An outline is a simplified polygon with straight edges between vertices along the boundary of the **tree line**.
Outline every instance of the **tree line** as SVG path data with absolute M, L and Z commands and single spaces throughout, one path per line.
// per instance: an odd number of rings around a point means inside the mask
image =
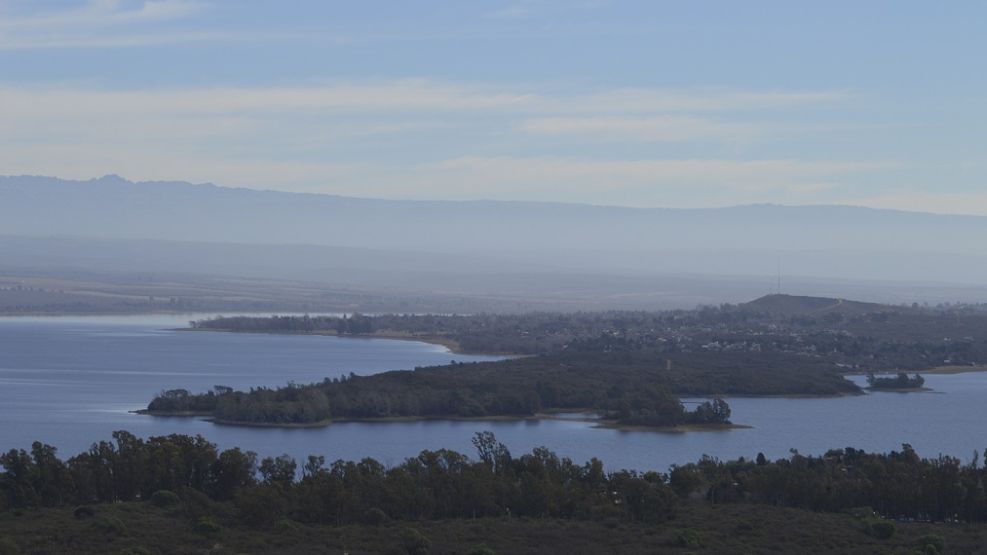
M 890 453 L 874 454 L 851 448 L 832 450 L 818 457 L 798 454 L 772 461 L 761 455 L 724 462 L 707 457 L 690 464 L 673 467 L 668 473 L 607 470 L 598 458 L 579 464 L 541 447 L 516 457 L 488 431 L 474 436 L 475 458 L 450 450 L 425 451 L 390 468 L 373 459 L 327 462 L 323 456 L 311 456 L 300 462 L 286 456 L 262 458 L 235 448 L 222 451 L 200 436 L 173 435 L 141 439 L 119 430 L 110 441 L 97 442 L 87 451 L 62 461 L 53 447 L 35 442 L 29 451 L 13 449 L 0 456 L 0 512 L 31 507 L 83 506 L 94 504 L 144 500 L 160 504 L 182 503 L 190 514 L 207 514 L 213 503 L 230 503 L 244 524 L 267 527 L 285 518 L 308 523 L 344 524 L 510 516 L 536 518 L 593 519 L 618 518 L 653 523 L 672 518 L 683 503 L 701 499 L 710 504 L 746 504 L 781 506 L 828 512 L 863 511 L 887 518 L 942 522 L 987 522 L 986 469 L 980 465 L 978 455 L 967 465 L 952 457 L 922 458 L 908 445 Z
M 789 458 L 770 461 L 760 454 L 752 460 L 743 458 L 725 462 L 706 457 L 696 463 L 672 468 L 668 484 L 681 496 L 699 492 L 708 502 L 766 504 L 830 512 L 866 507 L 887 518 L 940 522 L 944 521 L 987 522 L 987 469 L 979 464 L 980 456 L 976 451 L 969 463 L 964 464 L 958 458 L 941 455 L 935 458 L 921 458 L 910 445 L 904 444 L 900 450 L 877 455 L 852 448 L 831 450 L 820 456 L 804 456 L 794 450 Z
M 873 373 L 868 373 L 866 378 L 868 384 L 871 389 L 911 389 L 924 387 L 925 379 L 919 374 L 910 377 L 905 372 L 898 372 L 894 377 L 882 376 L 878 376 Z
M 145 500 L 157 503 L 184 503 L 191 513 L 207 513 L 211 503 L 232 502 L 241 521 L 252 526 L 269 526 L 285 518 L 307 523 L 343 524 L 481 517 L 622 518 L 653 523 L 671 517 L 678 501 L 660 473 L 607 472 L 597 458 L 579 465 L 542 447 L 517 458 L 489 432 L 478 433 L 473 441 L 478 453 L 475 459 L 450 450 L 425 451 L 389 469 L 375 459 L 326 463 L 324 456 L 311 456 L 301 463 L 285 455 L 259 459 L 255 453 L 232 449 L 221 451 L 200 436 L 169 435 L 142 440 L 125 431 L 114 432 L 112 441 L 102 441 L 64 462 L 53 447 L 35 442 L 30 451 L 12 450 L 0 455 L 0 512 L 19 508 L 68 506 Z

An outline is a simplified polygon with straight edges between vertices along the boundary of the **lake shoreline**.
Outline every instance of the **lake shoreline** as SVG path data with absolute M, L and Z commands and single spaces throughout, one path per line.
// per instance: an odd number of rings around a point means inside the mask
M 732 394 L 710 395 L 699 395 L 678 393 L 674 393 L 681 398 L 690 399 L 713 399 L 717 397 L 728 400 L 731 399 L 832 399 L 844 397 L 853 397 L 867 394 L 861 387 L 859 391 L 849 391 L 845 392 L 812 394 L 808 393 L 774 394 Z
M 901 393 L 914 393 L 935 392 L 932 388 L 924 387 L 892 388 L 894 387 L 867 387 L 865 391 L 874 392 Z
M 972 373 L 987 372 L 987 365 L 977 365 L 973 366 L 942 366 L 920 372 L 926 374 L 933 374 L 948 375 L 968 373 Z
M 659 433 L 676 433 L 722 431 L 738 429 L 752 429 L 752 426 L 737 424 L 686 424 L 675 426 L 653 426 L 622 424 L 614 420 L 609 420 L 588 416 L 577 418 L 559 416 L 565 414 L 590 414 L 590 411 L 553 411 L 528 415 L 500 415 L 469 417 L 463 416 L 402 416 L 367 418 L 352 418 L 330 419 L 309 423 L 286 423 L 235 421 L 216 418 L 210 413 L 190 411 L 180 412 L 153 411 L 146 409 L 129 411 L 137 415 L 168 418 L 198 418 L 217 425 L 236 427 L 296 429 L 325 428 L 335 424 L 359 423 L 376 424 L 421 422 L 519 422 L 555 421 L 593 423 L 593 429 L 610 429 L 626 431 L 643 431 Z
M 189 332 L 206 332 L 259 334 L 301 336 L 317 336 L 334 337 L 350 339 L 378 339 L 408 341 L 436 345 L 446 348 L 451 354 L 485 356 L 513 358 L 521 358 L 536 355 L 502 352 L 483 352 L 463 349 L 457 341 L 449 338 L 434 336 L 422 336 L 406 333 L 385 330 L 367 334 L 340 334 L 330 330 L 320 330 L 307 332 L 268 330 L 236 330 L 224 328 L 175 328 L 168 331 Z
M 987 372 L 987 365 L 947 365 L 918 370 L 908 370 L 906 374 L 928 374 L 947 375 L 969 373 L 976 373 Z M 871 373 L 882 375 L 888 375 L 897 374 L 899 370 L 889 370 L 885 371 L 874 371 L 876 372 L 862 371 L 844 372 L 843 376 L 865 376 Z
M 598 421 L 600 422 L 592 428 L 611 429 L 620 431 L 637 432 L 668 433 L 674 434 L 696 432 L 719 432 L 746 429 L 753 429 L 753 426 L 748 425 L 728 423 L 722 424 L 686 424 L 675 426 L 646 426 L 640 425 L 624 424 L 614 421 Z

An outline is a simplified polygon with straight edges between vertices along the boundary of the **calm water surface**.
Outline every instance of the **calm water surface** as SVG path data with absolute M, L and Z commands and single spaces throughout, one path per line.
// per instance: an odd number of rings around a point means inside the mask
M 180 332 L 169 329 L 185 325 L 189 317 L 147 316 L 139 317 L 39 318 L 0 318 L 0 449 L 28 448 L 35 439 L 57 446 L 65 457 L 86 449 L 94 440 L 109 439 L 112 430 L 125 429 L 143 437 L 173 433 L 200 434 L 224 448 L 236 446 L 266 455 L 287 453 L 300 459 L 309 454 L 324 454 L 329 460 L 371 457 L 392 465 L 425 449 L 449 448 L 472 454 L 471 438 L 476 431 L 492 430 L 516 455 L 542 445 L 577 461 L 600 457 L 612 468 L 667 470 L 670 464 L 690 462 L 705 454 L 722 458 L 750 457 L 761 451 L 770 457 L 786 457 L 793 448 L 810 455 L 846 445 L 877 451 L 896 449 L 908 441 L 923 455 L 951 454 L 967 460 L 974 450 L 987 448 L 987 428 L 984 424 L 987 373 L 927 376 L 926 385 L 935 392 L 911 394 L 883 393 L 828 399 L 730 398 L 734 421 L 753 429 L 684 433 L 631 432 L 594 428 L 588 423 L 574 420 L 457 422 L 343 423 L 317 429 L 243 428 L 217 425 L 197 419 L 145 417 L 127 412 L 144 406 L 160 389 L 185 388 L 198 392 L 219 384 L 239 388 L 313 382 L 351 372 L 363 375 L 386 370 L 447 363 L 451 359 L 466 361 L 490 360 L 494 357 L 455 355 L 440 346 L 404 341 L 303 336 Z

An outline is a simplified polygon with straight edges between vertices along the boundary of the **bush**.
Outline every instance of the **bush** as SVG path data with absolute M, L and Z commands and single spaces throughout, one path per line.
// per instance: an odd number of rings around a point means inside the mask
M 75 518 L 80 520 L 93 517 L 96 514 L 93 508 L 86 506 L 80 506 L 74 510 L 73 514 Z
M 160 490 L 153 493 L 150 499 L 151 503 L 156 506 L 162 508 L 172 507 L 178 505 L 181 501 L 176 493 L 166 490 Z
M 200 517 L 193 525 L 193 531 L 198 534 L 206 536 L 213 536 L 218 534 L 221 530 L 221 526 L 209 517 Z
M 496 555 L 495 551 L 485 545 L 479 545 L 470 550 L 467 555 Z
M 932 555 L 942 554 L 945 550 L 945 541 L 941 536 L 935 535 L 926 535 L 919 539 L 918 543 L 922 552 Z
M 893 522 L 885 520 L 879 520 L 870 523 L 866 530 L 867 534 L 879 539 L 889 539 L 896 533 L 896 527 Z
M 151 553 L 148 549 L 141 547 L 130 547 L 132 548 L 127 548 L 121 551 L 119 555 L 151 555 Z
M 402 545 L 409 555 L 427 555 L 431 546 L 431 541 L 417 530 L 412 528 L 404 528 L 401 533 Z
M 686 548 L 699 548 L 702 544 L 700 536 L 696 530 L 690 529 L 684 529 L 676 532 L 674 543 L 676 546 Z
M 234 503 L 239 512 L 241 520 L 248 525 L 258 527 L 265 527 L 273 525 L 282 518 L 286 512 L 286 501 L 283 490 L 279 486 L 265 485 L 239 490 L 235 496 Z
M 215 512 L 216 503 L 210 499 L 208 495 L 200 491 L 190 487 L 186 487 L 179 490 L 179 497 L 182 502 L 182 507 L 187 517 L 193 520 L 211 515 Z
M 93 523 L 93 527 L 94 527 L 106 533 L 121 536 L 126 534 L 126 527 L 118 517 L 107 516 L 96 519 Z
M 292 520 L 288 519 L 281 519 L 276 523 L 275 527 L 278 533 L 289 535 L 296 533 L 300 530 L 299 524 Z

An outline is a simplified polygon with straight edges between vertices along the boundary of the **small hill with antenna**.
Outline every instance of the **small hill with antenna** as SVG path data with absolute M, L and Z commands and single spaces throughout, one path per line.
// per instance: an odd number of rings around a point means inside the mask
M 871 313 L 892 310 L 897 310 L 901 308 L 888 305 L 847 300 L 839 298 L 834 298 L 790 295 L 784 294 L 771 294 L 741 305 L 748 308 L 778 316 L 823 315 L 829 313 L 838 313 L 850 315 Z

